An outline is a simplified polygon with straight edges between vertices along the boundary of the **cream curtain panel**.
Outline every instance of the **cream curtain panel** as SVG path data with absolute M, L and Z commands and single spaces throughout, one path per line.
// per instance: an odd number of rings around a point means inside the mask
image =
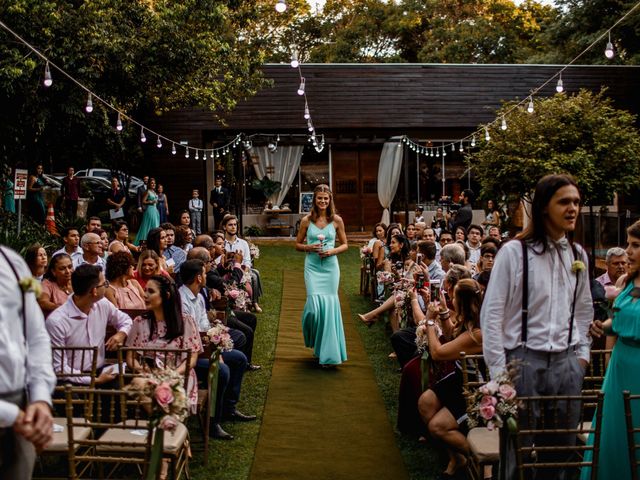
M 401 143 L 398 141 L 391 141 L 384 144 L 380 158 L 377 183 L 379 200 L 384 210 L 381 221 L 387 225 L 390 223 L 390 213 L 389 209 L 396 193 L 402 168 L 403 150 Z
M 278 146 L 277 150 L 272 153 L 266 146 L 252 147 L 259 159 L 258 163 L 253 164 L 257 177 L 261 180 L 266 174 L 272 180 L 281 182 L 281 190 L 268 199 L 274 206 L 280 206 L 297 175 L 300 164 L 303 151 L 303 146 Z

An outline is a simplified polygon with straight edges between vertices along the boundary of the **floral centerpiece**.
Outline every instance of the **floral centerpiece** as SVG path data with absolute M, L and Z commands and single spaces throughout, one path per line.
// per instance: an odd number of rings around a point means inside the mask
M 505 426 L 513 433 L 516 429 L 519 403 L 517 399 L 517 393 L 514 386 L 514 380 L 517 370 L 514 364 L 509 364 L 505 372 L 496 378 L 479 387 L 475 392 L 464 392 L 471 397 L 467 411 L 468 415 L 468 426 L 472 428 L 482 424 L 486 425 L 487 429 L 491 430 Z
M 257 259 L 259 259 L 260 255 L 260 251 L 259 247 L 254 244 L 250 242 L 249 243 L 249 249 L 250 255 L 252 260 Z
M 414 289 L 415 283 L 412 279 L 402 277 L 393 284 L 393 291 L 395 310 L 401 328 L 405 328 L 407 325 L 409 320 L 412 316 L 411 305 L 411 291 Z
M 217 350 L 219 352 L 232 350 L 234 346 L 233 341 L 230 336 L 228 327 L 224 325 L 221 321 L 216 320 L 212 323 L 212 327 L 207 331 L 207 336 L 210 342 Z
M 244 288 L 244 282 L 239 286 L 234 282 L 225 285 L 225 291 L 224 293 L 228 300 L 228 310 L 238 310 L 247 311 L 249 307 L 250 300 L 247 292 Z

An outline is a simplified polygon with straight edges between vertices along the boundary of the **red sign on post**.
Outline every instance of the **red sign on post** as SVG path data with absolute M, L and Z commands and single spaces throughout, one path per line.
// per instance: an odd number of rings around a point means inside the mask
M 27 199 L 27 193 L 28 171 L 25 169 L 15 169 L 14 194 L 14 199 L 18 200 Z

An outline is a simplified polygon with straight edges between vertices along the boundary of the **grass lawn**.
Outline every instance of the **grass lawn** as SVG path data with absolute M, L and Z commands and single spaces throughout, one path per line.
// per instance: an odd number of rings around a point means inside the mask
M 256 372 L 246 373 L 239 408 L 244 413 L 257 414 L 259 418 L 257 422 L 225 424 L 224 428 L 237 438 L 230 442 L 212 441 L 208 468 L 202 468 L 199 438 L 195 434 L 194 457 L 191 463 L 192 478 L 199 480 L 214 478 L 218 480 L 244 480 L 248 478 L 252 463 L 274 359 L 282 288 L 282 272 L 286 269 L 303 269 L 303 255 L 295 251 L 292 243 L 258 243 L 262 254 L 255 264 L 261 273 L 265 294 L 261 302 L 263 313 L 259 317 L 254 347 L 254 362 L 264 367 Z M 370 329 L 355 319 L 344 319 L 344 321 L 355 321 L 369 357 L 385 404 L 388 410 L 390 423 L 395 426 L 397 411 L 397 397 L 400 379 L 397 362 L 388 359 L 387 355 L 392 351 L 389 340 L 389 333 L 381 321 Z M 444 458 L 430 445 L 419 444 L 416 440 L 397 435 L 397 443 L 412 480 L 430 480 L 443 468 Z M 348 252 L 340 256 L 341 276 L 341 288 L 348 298 L 354 316 L 371 308 L 370 300 L 359 296 L 359 276 L 360 262 L 358 248 L 350 248 Z

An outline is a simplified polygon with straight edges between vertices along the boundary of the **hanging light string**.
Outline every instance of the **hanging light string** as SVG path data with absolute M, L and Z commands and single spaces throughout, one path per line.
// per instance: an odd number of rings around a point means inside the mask
M 301 58 L 299 58 L 299 53 L 296 47 L 293 47 L 291 55 L 291 67 L 297 70 L 299 77 L 299 87 L 296 93 L 304 98 L 304 110 L 303 117 L 307 123 L 307 128 L 309 132 L 309 140 L 313 145 L 316 151 L 319 153 L 323 151 L 325 144 L 324 135 L 317 135 L 310 111 L 306 88 L 306 79 L 303 75 L 301 65 Z
M 198 159 L 201 152 L 205 160 L 208 153 L 212 158 L 229 152 L 230 148 L 236 147 L 242 141 L 242 134 L 236 135 L 234 139 L 219 147 L 211 149 L 199 148 L 181 145 L 180 142 L 167 137 L 147 127 L 113 105 L 108 101 L 97 94 L 64 70 L 0 20 L 0 26 L 16 38 L 17 40 L 28 48 L 45 62 L 45 86 L 48 87 L 52 85 L 53 81 L 51 74 L 51 69 L 59 72 L 65 77 L 85 92 L 87 93 L 87 102 L 85 108 L 86 113 L 91 113 L 94 108 L 94 100 L 117 114 L 116 130 L 120 132 L 123 128 L 123 122 L 126 121 L 141 128 L 141 132 L 140 139 L 143 144 L 146 140 L 146 135 L 156 136 L 156 144 L 157 148 L 162 148 L 163 142 L 172 145 L 172 155 L 177 153 L 176 147 L 184 148 L 186 153 L 185 156 L 189 158 L 189 151 L 195 152 L 195 158 Z
M 470 140 L 470 145 L 472 149 L 476 144 L 476 135 L 480 138 L 485 138 L 486 142 L 490 141 L 489 128 L 499 125 L 502 130 L 506 130 L 507 125 L 506 120 L 509 114 L 522 106 L 527 105 L 527 111 L 533 114 L 534 108 L 533 97 L 554 80 L 557 79 L 556 90 L 560 93 L 565 89 L 562 80 L 562 73 L 569 67 L 574 64 L 583 56 L 602 40 L 606 37 L 610 38 L 611 31 L 628 18 L 634 11 L 640 7 L 640 0 L 609 28 L 600 35 L 589 45 L 586 48 L 538 87 L 531 90 L 529 95 L 522 100 L 512 106 L 498 118 L 484 125 L 479 126 L 474 132 L 458 140 L 454 140 L 447 144 L 442 146 L 443 152 L 445 148 L 459 143 L 463 149 L 462 145 Z M 407 135 L 402 135 L 402 142 L 407 143 L 410 149 L 427 156 L 432 156 L 433 150 L 429 151 L 428 147 L 422 147 L 419 142 L 410 139 Z M 608 53 L 609 45 L 607 45 L 606 56 L 610 58 Z

